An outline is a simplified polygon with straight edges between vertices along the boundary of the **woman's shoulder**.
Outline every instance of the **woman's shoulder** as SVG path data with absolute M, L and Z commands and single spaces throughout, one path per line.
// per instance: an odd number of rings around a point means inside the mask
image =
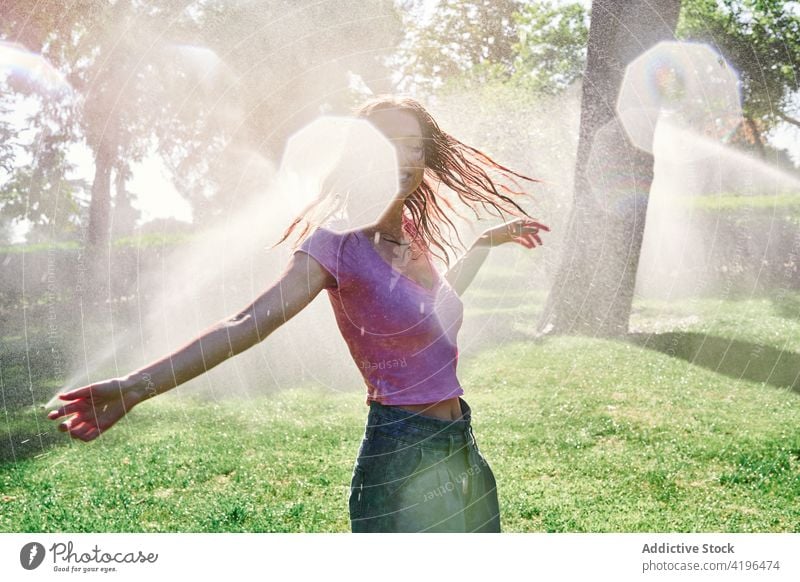
M 318 244 L 336 244 L 343 245 L 359 239 L 359 232 L 353 229 L 345 230 L 335 223 L 327 222 L 320 225 L 311 227 L 310 232 L 305 238 L 303 242 L 311 240 Z
M 327 263 L 334 259 L 340 264 L 356 264 L 358 260 L 356 254 L 360 248 L 361 238 L 356 230 L 340 230 L 335 223 L 325 223 L 320 225 L 311 227 L 311 231 L 304 237 L 298 248 L 315 256 L 325 258 Z

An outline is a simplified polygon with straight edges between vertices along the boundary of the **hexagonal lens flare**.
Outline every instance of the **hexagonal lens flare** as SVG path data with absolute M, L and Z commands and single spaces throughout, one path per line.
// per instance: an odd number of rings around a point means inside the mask
M 683 129 L 723 141 L 734 131 L 741 121 L 742 115 L 738 76 L 722 57 L 710 47 L 704 44 L 687 42 L 663 41 L 651 48 L 627 66 L 616 105 L 617 113 L 629 138 L 637 148 L 653 153 L 653 138 L 658 122 L 665 122 Z
M 377 221 L 399 190 L 399 176 L 396 150 L 377 128 L 365 120 L 345 117 L 323 116 L 292 135 L 288 141 L 281 163 L 279 175 L 283 185 L 282 191 L 289 197 L 287 201 L 295 215 L 303 211 L 311 224 L 318 226 L 323 224 L 337 232 L 346 232 L 363 228 Z

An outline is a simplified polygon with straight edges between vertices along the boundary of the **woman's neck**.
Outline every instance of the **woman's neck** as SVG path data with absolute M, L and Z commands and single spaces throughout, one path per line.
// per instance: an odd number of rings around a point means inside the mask
M 391 204 L 380 218 L 368 229 L 371 234 L 379 232 L 383 235 L 390 237 L 398 241 L 407 237 L 403 224 L 403 208 L 404 210 L 403 200 L 397 200 Z

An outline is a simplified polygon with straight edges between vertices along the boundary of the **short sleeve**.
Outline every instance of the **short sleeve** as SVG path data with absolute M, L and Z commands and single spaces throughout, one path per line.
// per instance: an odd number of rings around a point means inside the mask
M 333 289 L 342 287 L 347 271 L 345 261 L 344 237 L 324 228 L 319 227 L 301 243 L 295 252 L 304 252 L 312 257 L 327 271 L 331 274 L 336 281 L 336 285 L 329 285 L 326 289 Z

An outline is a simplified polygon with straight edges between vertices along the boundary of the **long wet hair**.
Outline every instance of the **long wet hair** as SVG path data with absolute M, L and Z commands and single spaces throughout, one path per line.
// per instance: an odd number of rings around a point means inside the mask
M 404 204 L 404 218 L 408 217 L 413 225 L 409 232 L 423 239 L 425 248 L 441 251 L 433 253 L 449 266 L 448 249 L 455 250 L 451 238 L 443 236 L 442 227 L 447 223 L 449 232 L 455 232 L 461 247 L 465 248 L 449 213 L 465 218 L 447 198 L 437 194 L 439 186 L 443 184 L 455 193 L 460 201 L 474 212 L 476 220 L 480 218 L 478 206 L 489 213 L 503 218 L 505 213 L 515 217 L 533 218 L 512 198 L 530 196 L 519 187 L 518 179 L 534 182 L 542 181 L 518 173 L 496 162 L 481 151 L 462 142 L 440 129 L 435 120 L 419 102 L 412 98 L 380 95 L 362 104 L 355 112 L 356 117 L 368 120 L 378 111 L 397 110 L 412 113 L 420 125 L 423 136 L 425 163 L 424 177 L 417 189 L 406 197 Z M 324 192 L 294 219 L 275 246 L 286 240 L 300 223 L 306 222 L 296 245 L 316 226 L 306 218 L 313 209 L 323 206 L 330 208 L 336 193 L 330 190 Z M 500 180 L 490 177 L 489 171 L 499 176 Z

